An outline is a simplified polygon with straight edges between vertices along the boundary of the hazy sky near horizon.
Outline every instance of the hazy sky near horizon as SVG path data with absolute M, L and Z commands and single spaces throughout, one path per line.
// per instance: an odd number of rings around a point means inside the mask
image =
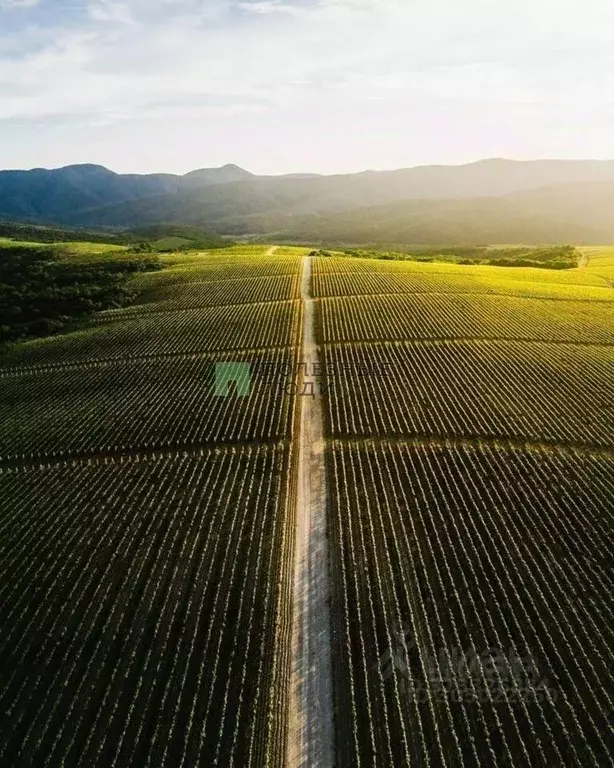
M 120 172 L 183 171 L 233 162 L 258 173 L 312 172 L 331 173 L 438 163 L 462 163 L 485 157 L 536 158 L 614 158 L 614 45 L 614 4 L 609 0 L 514 0 L 512 4 L 493 0 L 273 0 L 0 0 L 0 168 L 54 167 L 79 162 L 100 163 Z

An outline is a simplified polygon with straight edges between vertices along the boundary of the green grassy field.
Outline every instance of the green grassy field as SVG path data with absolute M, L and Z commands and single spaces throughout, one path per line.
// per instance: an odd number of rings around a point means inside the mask
M 0 237 L 0 248 L 49 248 L 54 250 L 71 254 L 80 255 L 93 253 L 98 254 L 106 252 L 120 252 L 128 250 L 128 246 L 121 245 L 91 242 L 65 242 L 43 243 L 31 241 L 23 241 Z
M 612 764 L 612 626 L 614 599 L 614 247 L 581 249 L 589 262 L 567 270 L 386 260 L 339 255 L 310 257 L 311 278 L 304 281 L 307 248 L 242 245 L 222 249 L 161 254 L 162 269 L 130 276 L 131 305 L 99 312 L 53 336 L 14 343 L 0 352 L 0 550 L 3 566 L 0 609 L 0 765 L 177 766 L 199 765 L 284 766 L 291 733 L 288 717 L 294 648 L 292 643 L 302 395 L 321 397 L 324 425 L 335 749 L 337 766 L 547 766 Z M 304 290 L 313 298 L 320 367 L 316 389 L 306 391 L 301 370 L 306 310 Z M 63 257 L 80 263 L 98 259 L 98 244 L 74 243 Z M 238 363 L 230 390 L 217 391 L 217 375 Z M 130 258 L 116 248 L 109 258 Z
M 166 237 L 151 243 L 155 251 L 170 251 L 183 248 L 190 245 L 191 241 L 185 238 L 177 237 Z

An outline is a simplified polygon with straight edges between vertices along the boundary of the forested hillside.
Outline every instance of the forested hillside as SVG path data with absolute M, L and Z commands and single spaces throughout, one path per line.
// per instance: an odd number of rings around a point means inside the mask
M 134 274 L 159 269 L 156 257 L 119 252 L 104 252 L 78 256 L 67 254 L 57 249 L 40 247 L 0 248 L 0 348 L 5 342 L 30 336 L 44 336 L 61 330 L 70 320 L 90 315 L 94 312 L 123 306 L 136 297 L 137 292 L 128 279 Z
M 233 165 L 196 171 L 182 176 L 159 174 L 144 176 L 116 174 L 100 166 L 73 166 L 52 171 L 42 170 L 0 172 L 0 218 L 89 229 L 104 228 L 112 232 L 171 222 L 212 231 L 222 235 L 264 237 L 268 239 L 355 244 L 390 244 L 568 243 L 597 244 L 614 240 L 614 224 L 610 214 L 614 201 L 614 161 L 546 161 L 524 162 L 488 160 L 463 166 L 430 166 L 391 171 L 330 176 L 294 175 L 273 177 L 257 176 Z

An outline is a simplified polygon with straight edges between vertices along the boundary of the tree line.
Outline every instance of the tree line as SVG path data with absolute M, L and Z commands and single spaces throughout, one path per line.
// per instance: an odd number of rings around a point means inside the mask
M 138 273 L 162 268 L 158 258 L 148 255 L 103 253 L 86 260 L 76 260 L 54 248 L 0 248 L 0 344 L 13 340 L 59 332 L 72 320 L 106 309 L 118 308 L 132 302 L 137 294 L 129 278 Z

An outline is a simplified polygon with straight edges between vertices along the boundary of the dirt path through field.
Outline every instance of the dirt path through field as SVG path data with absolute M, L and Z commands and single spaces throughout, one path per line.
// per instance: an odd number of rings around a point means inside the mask
M 334 743 L 330 627 L 328 552 L 326 510 L 327 495 L 324 453 L 322 402 L 314 376 L 314 367 L 319 361 L 314 329 L 314 302 L 311 296 L 311 258 L 304 257 L 301 294 L 304 304 L 303 361 L 307 366 L 306 384 L 312 383 L 315 396 L 301 396 L 298 493 L 297 504 L 296 561 L 294 585 L 293 649 L 287 766 L 291 768 L 332 768 L 334 764 Z
M 277 251 L 279 247 L 280 246 L 273 246 L 269 248 L 265 255 L 267 256 L 271 256 L 275 254 Z

